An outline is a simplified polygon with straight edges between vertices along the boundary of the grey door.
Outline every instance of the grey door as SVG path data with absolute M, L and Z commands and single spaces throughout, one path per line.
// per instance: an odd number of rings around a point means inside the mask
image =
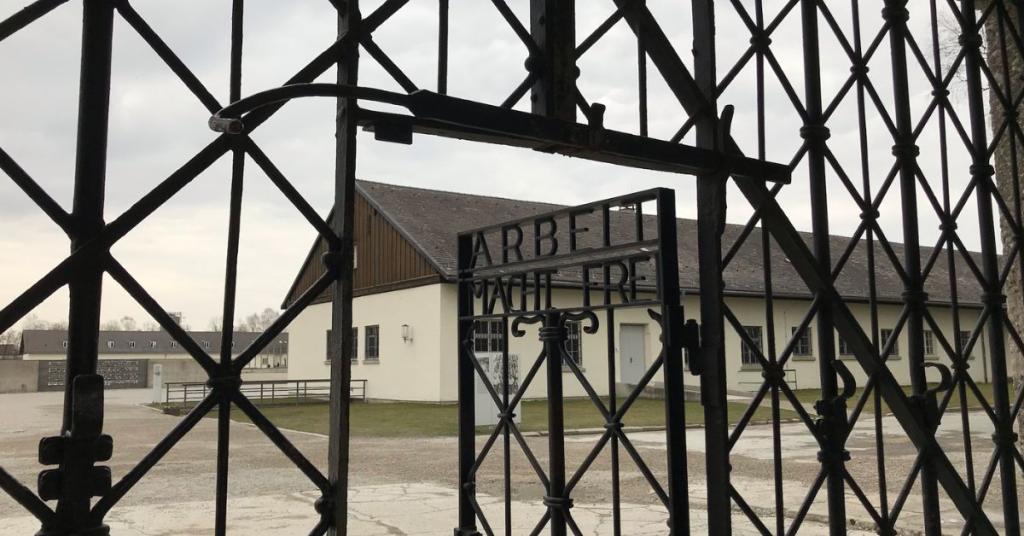
M 620 364 L 620 382 L 630 384 L 637 384 L 645 371 L 645 357 L 646 353 L 645 342 L 645 325 L 622 324 L 620 328 L 619 360 Z

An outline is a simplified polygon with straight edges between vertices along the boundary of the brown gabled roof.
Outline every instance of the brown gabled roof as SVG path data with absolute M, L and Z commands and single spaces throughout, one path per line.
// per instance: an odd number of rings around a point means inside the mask
M 448 280 L 455 279 L 457 234 L 463 231 L 564 208 L 560 205 L 401 186 L 357 180 L 357 192 L 372 205 Z M 755 227 L 725 270 L 726 292 L 733 295 L 764 295 L 764 285 L 761 229 Z M 862 239 L 846 263 L 836 284 L 840 293 L 848 299 L 864 300 L 868 299 L 868 247 Z M 695 292 L 699 285 L 696 244 L 696 220 L 679 219 L 677 224 L 680 283 L 684 290 Z M 779 297 L 810 297 L 807 287 L 777 247 L 771 246 L 772 291 Z M 881 248 L 875 246 L 875 277 L 879 299 L 897 302 L 902 300 L 903 286 L 901 279 Z M 930 273 L 925 286 L 932 302 L 945 303 L 951 300 L 945 251 L 941 253 L 939 259 Z M 958 298 L 963 305 L 980 303 L 981 287 L 958 254 L 956 264 Z M 742 233 L 743 225 L 728 224 L 724 232 L 723 247 L 727 251 Z M 845 251 L 850 241 L 849 237 L 831 236 L 832 259 L 838 259 Z M 922 262 L 926 262 L 933 252 L 932 248 L 922 248 Z M 902 261 L 903 249 L 901 244 L 893 244 L 894 253 Z M 653 230 L 656 222 L 652 215 L 644 224 Z M 801 233 L 806 243 L 811 244 L 811 233 Z M 623 214 L 622 218 L 631 220 L 632 216 Z

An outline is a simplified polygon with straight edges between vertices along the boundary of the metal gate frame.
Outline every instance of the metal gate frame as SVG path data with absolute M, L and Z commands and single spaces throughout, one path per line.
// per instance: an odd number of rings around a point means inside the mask
M 907 24 L 910 4 L 905 0 L 884 0 L 880 32 L 863 40 L 859 1 L 852 0 L 855 32 L 848 36 L 822 0 L 787 0 L 773 19 L 765 20 L 762 0 L 754 0 L 754 14 L 738 1 L 716 6 L 712 0 L 692 0 L 695 64 L 689 69 L 644 1 L 612 0 L 616 10 L 577 45 L 573 1 L 533 0 L 528 29 L 502 0 L 491 1 L 528 51 L 527 76 L 499 108 L 447 97 L 449 0 L 439 0 L 437 93 L 423 92 L 372 39 L 372 33 L 409 2 L 388 0 L 364 18 L 357 0 L 331 0 L 339 15 L 339 38 L 288 81 L 292 87 L 226 110 L 126 0 L 80 0 L 85 7 L 73 211 L 66 212 L 7 153 L 0 151 L 0 167 L 69 237 L 73 253 L 0 311 L 0 330 L 5 330 L 64 284 L 70 289 L 68 378 L 61 434 L 42 442 L 41 462 L 59 467 L 41 474 L 39 496 L 0 469 L 0 487 L 41 520 L 45 534 L 104 533 L 103 516 L 207 412 L 219 407 L 217 533 L 225 533 L 228 434 L 227 417 L 232 403 L 243 409 L 322 491 L 321 520 L 313 533 L 345 533 L 348 450 L 348 399 L 336 395 L 331 404 L 330 460 L 326 476 L 307 461 L 237 390 L 240 368 L 334 280 L 334 355 L 346 356 L 351 345 L 351 237 L 358 126 L 368 127 L 381 140 L 409 142 L 413 131 L 514 145 L 626 165 L 698 175 L 703 387 L 707 427 L 710 531 L 729 534 L 733 503 L 764 533 L 771 533 L 729 482 L 728 452 L 749 419 L 731 430 L 723 416 L 725 402 L 724 333 L 737 323 L 721 298 L 722 273 L 756 224 L 766 230 L 816 298 L 802 329 L 816 317 L 822 386 L 817 421 L 802 409 L 801 417 L 822 448 L 821 477 L 788 529 L 779 503 L 776 533 L 795 532 L 820 486 L 826 486 L 833 533 L 845 532 L 845 496 L 852 491 L 884 532 L 891 531 L 919 473 L 929 534 L 937 532 L 939 485 L 966 519 L 964 533 L 996 533 L 982 506 L 998 471 L 1006 534 L 1018 535 L 1017 466 L 1024 466 L 1014 430 L 1024 391 L 1012 396 L 1006 374 L 1006 337 L 1019 349 L 1024 343 L 1006 313 L 1004 289 L 1009 277 L 1020 277 L 1024 236 L 1018 172 L 1011 173 L 1014 196 L 1008 200 L 993 183 L 996 151 L 1008 151 L 1013 171 L 1021 169 L 1017 146 L 1024 138 L 1018 115 L 1024 91 L 1012 81 L 1006 54 L 1024 51 L 1022 10 L 1015 0 L 923 2 L 912 7 L 936 24 L 938 6 L 951 12 L 960 31 L 959 50 L 951 66 L 929 57 Z M 260 339 L 233 361 L 228 350 L 215 359 L 195 344 L 110 252 L 110 248 L 220 157 L 231 153 L 233 162 L 224 317 L 232 318 L 245 154 L 249 156 L 330 244 L 327 273 Z M 112 440 L 102 433 L 102 383 L 95 375 L 102 274 L 108 273 L 208 371 L 214 392 L 137 466 L 114 485 L 100 463 L 109 456 Z M 105 223 L 103 213 L 113 20 L 116 12 L 138 33 L 213 115 L 212 125 L 226 131 L 115 220 Z M 851 248 L 834 259 L 828 242 L 827 174 L 841 178 L 864 221 L 851 245 L 864 237 L 900 269 L 907 304 L 899 328 L 911 333 L 912 396 L 905 395 L 885 363 L 890 345 L 879 345 L 876 326 L 864 330 L 834 286 Z M 248 135 L 291 98 L 316 94 L 338 98 L 335 218 L 318 216 Z M 718 111 L 717 98 L 751 60 L 757 66 L 760 155 L 764 159 L 764 74 L 774 74 L 802 119 L 804 143 L 789 166 L 773 166 L 743 157 Z M 869 396 L 885 401 L 919 452 L 919 460 L 897 502 L 873 506 L 845 468 L 845 439 Z M 603 128 L 603 105 L 588 102 L 576 86 L 576 61 L 620 21 L 627 23 L 638 39 L 640 86 L 639 136 Z M 922 288 L 939 254 L 920 263 L 916 195 L 923 193 L 943 223 L 937 250 L 961 259 L 984 289 L 983 317 L 966 344 L 940 336 Z M 877 108 L 893 138 L 893 171 L 874 192 L 867 177 L 859 190 L 828 149 L 828 123 L 837 102 L 852 91 L 857 95 L 862 138 L 865 107 Z M 979 487 L 969 461 L 966 481 L 935 440 L 935 426 L 956 392 L 978 396 L 995 427 L 994 449 Z M 921 127 L 934 116 L 941 122 L 943 156 L 949 143 L 964 142 L 972 158 L 969 187 L 956 198 L 948 191 L 948 169 L 943 170 L 941 198 L 917 165 Z M 647 137 L 647 60 L 653 64 L 689 116 L 677 135 L 667 142 Z M 815 239 L 809 248 L 775 199 L 792 167 L 807 158 Z M 805 87 L 801 100 L 773 55 L 772 35 L 789 16 L 801 18 Z M 734 11 L 751 32 L 750 49 L 719 79 L 715 52 L 715 8 Z M 835 33 L 851 66 L 851 76 L 834 102 L 822 99 L 819 33 Z M 870 378 L 869 387 L 848 415 L 832 344 L 838 332 Z M 743 238 L 726 249 L 721 237 L 726 181 L 736 185 L 755 211 Z M 904 259 L 894 255 L 877 220 L 879 204 L 897 178 L 903 195 Z M 955 366 L 940 391 L 925 382 L 920 329 L 930 325 Z M 964 357 L 983 335 L 987 339 L 994 385 L 991 404 L 979 393 Z M 761 359 L 766 381 L 749 413 L 769 394 L 776 412 L 780 396 L 795 400 L 779 371 L 789 355 L 772 351 Z M 357 89 L 360 48 L 392 75 L 406 94 Z M 869 60 L 888 39 L 894 102 L 891 110 L 881 103 L 868 71 Z M 238 103 L 241 74 L 243 0 L 233 0 L 229 101 Z M 921 67 L 934 87 L 933 101 L 917 123 L 911 110 L 906 74 L 911 65 Z M 976 196 L 982 250 L 977 260 L 966 251 L 955 227 L 970 196 Z M 1 42 L 69 0 L 38 0 L 0 23 Z M 962 64 L 968 93 L 966 123 L 948 99 L 949 84 Z M 409 117 L 359 108 L 357 100 L 394 101 L 413 111 Z M 333 360 L 332 391 L 346 393 L 351 376 L 348 359 Z M 1011 249 L 1000 260 L 996 246 L 995 215 L 1009 228 Z M 337 64 L 338 86 L 304 86 Z M 533 93 L 533 115 L 510 110 L 528 91 Z M 1004 59 L 1001 69 L 984 56 L 985 39 Z M 696 149 L 676 144 L 690 131 L 696 132 Z M 990 133 L 985 118 L 995 110 L 1004 113 Z M 230 330 L 225 330 L 223 348 L 230 348 Z M 588 124 L 574 123 L 579 108 Z M 764 179 L 782 179 L 769 189 Z M 58 500 L 55 510 L 42 500 Z

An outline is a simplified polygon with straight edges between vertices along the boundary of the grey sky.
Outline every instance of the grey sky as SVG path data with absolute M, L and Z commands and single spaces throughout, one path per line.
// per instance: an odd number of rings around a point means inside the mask
M 378 143 L 363 134 L 359 157 L 360 177 L 401 184 L 573 204 L 658 185 L 677 189 L 681 216 L 695 215 L 692 178 L 616 167 L 526 151 L 419 136 L 411 147 Z M 81 2 L 70 2 L 0 45 L 0 145 L 65 207 L 70 209 L 76 117 Z M 124 21 L 116 22 L 106 219 L 113 219 L 215 137 L 206 127 L 207 112 Z M 225 159 L 208 170 L 113 249 L 115 254 L 167 309 L 182 311 L 194 328 L 219 315 L 224 267 L 229 176 Z M 252 162 L 248 162 L 246 177 L 238 294 L 240 316 L 281 302 L 315 234 Z M 251 0 L 246 3 L 245 95 L 278 85 L 334 40 L 335 24 L 328 0 Z M 488 1 L 452 0 L 450 93 L 497 104 L 522 80 L 525 50 Z M 328 211 L 333 187 L 333 109 L 330 100 L 292 102 L 253 137 L 320 213 Z M 136 0 L 133 5 L 222 103 L 226 104 L 230 3 L 226 0 Z M 68 253 L 66 237 L 5 178 L 0 177 L 0 245 L 5 260 L 0 271 L 0 302 L 9 302 Z M 608 105 L 607 126 L 633 132 L 637 131 L 636 46 L 631 31 L 621 22 L 581 60 L 580 90 L 591 100 Z M 436 0 L 414 0 L 375 34 L 375 41 L 424 89 L 436 87 Z M 800 119 L 771 71 L 766 82 L 767 157 L 787 163 L 800 145 Z M 750 61 L 719 101 L 736 106 L 735 136 L 751 156 L 757 152 L 754 64 Z M 855 96 L 851 91 L 830 120 L 830 147 L 859 187 L 861 174 Z M 801 99 L 803 87 L 799 13 L 796 9 L 776 31 L 772 49 Z M 667 139 L 684 122 L 686 116 L 650 65 L 651 135 Z M 725 4 L 719 6 L 719 75 L 723 77 L 749 44 L 749 34 Z M 690 64 L 690 14 L 684 2 L 648 0 L 683 58 Z M 827 105 L 849 75 L 849 61 L 822 20 L 823 91 Z M 875 191 L 892 164 L 891 140 L 869 102 L 870 170 Z M 798 229 L 810 230 L 806 167 L 801 164 L 779 199 Z M 833 232 L 847 235 L 855 229 L 860 212 L 834 177 L 829 182 Z M 105 290 L 104 317 L 147 316 L 109 279 Z M 611 0 L 578 1 L 580 41 L 613 10 Z M 873 83 L 885 107 L 892 102 L 887 41 L 870 62 Z M 936 121 L 922 134 L 922 169 L 934 185 L 939 183 Z M 952 191 L 962 191 L 968 168 L 967 151 L 951 131 L 950 162 Z M 884 228 L 891 239 L 900 239 L 899 195 L 895 188 L 882 206 Z M 915 120 L 926 110 L 931 89 L 915 65 L 910 72 Z M 360 84 L 394 89 L 398 86 L 364 53 Z M 53 320 L 66 317 L 66 293 L 62 291 L 37 309 L 36 315 Z M 938 222 L 922 196 L 922 237 L 929 246 L 938 238 Z M 968 247 L 978 247 L 973 200 L 961 217 L 961 231 Z M 730 197 L 729 221 L 745 222 L 751 210 L 734 190 Z M 930 50 L 926 13 L 914 13 L 911 22 L 921 48 Z M 863 12 L 865 43 L 870 42 L 882 21 L 875 7 Z M 1 0 L 0 19 L 27 3 L 23 0 Z M 848 32 L 850 15 L 843 5 L 832 12 Z M 952 98 L 958 110 L 965 110 L 963 91 L 954 86 Z M 766 2 L 765 15 L 771 20 L 784 2 Z M 509 0 L 524 21 L 529 1 Z M 367 14 L 381 1 L 362 1 Z

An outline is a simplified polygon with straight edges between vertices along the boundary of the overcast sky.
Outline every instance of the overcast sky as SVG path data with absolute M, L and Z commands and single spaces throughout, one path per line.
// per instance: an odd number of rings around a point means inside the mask
M 675 188 L 681 217 L 695 215 L 692 177 L 641 171 L 515 149 L 418 136 L 413 146 L 384 144 L 360 135 L 358 170 L 360 178 L 424 187 L 572 204 L 657 186 Z M 70 2 L 0 45 L 0 145 L 66 208 L 71 209 L 82 2 Z M 116 20 L 106 216 L 112 220 L 215 137 L 205 125 L 209 114 L 125 22 Z M 183 312 L 190 327 L 202 328 L 221 313 L 229 183 L 228 160 L 222 159 L 114 247 L 114 252 L 167 310 Z M 280 304 L 316 234 L 252 162 L 248 162 L 246 175 L 238 289 L 238 316 Z M 244 95 L 277 86 L 332 42 L 337 31 L 328 0 L 254 0 L 246 1 Z M 525 49 L 488 1 L 451 0 L 450 94 L 499 104 L 524 77 Z M 333 190 L 333 105 L 329 100 L 292 102 L 256 132 L 253 137 L 318 211 L 327 213 Z M 133 5 L 223 104 L 227 101 L 230 0 L 134 0 Z M 68 254 L 67 238 L 7 178 L 0 176 L 0 302 L 7 303 Z M 636 42 L 622 22 L 580 61 L 580 88 L 588 99 L 608 105 L 607 126 L 637 132 Z M 436 88 L 436 0 L 414 0 L 375 34 L 375 41 L 424 89 Z M 766 75 L 767 157 L 788 163 L 800 146 L 799 119 L 774 73 Z M 722 97 L 720 103 L 737 105 L 734 134 L 749 155 L 757 155 L 757 132 L 754 63 L 750 61 Z M 861 173 L 855 92 L 849 92 L 830 120 L 830 147 L 859 187 Z M 792 11 L 776 32 L 772 49 L 798 95 L 803 96 L 799 9 Z M 686 117 L 651 65 L 650 88 L 651 136 L 669 138 Z M 685 61 L 691 63 L 690 13 L 684 1 L 647 0 Z M 723 76 L 749 45 L 749 35 L 727 4 L 719 4 L 719 76 Z M 850 63 L 823 20 L 821 47 L 825 103 L 829 103 L 849 75 Z M 891 140 L 870 104 L 867 116 L 870 144 L 868 167 L 875 191 L 892 164 Z M 798 230 L 811 230 L 806 167 L 798 165 L 793 183 L 779 198 Z M 859 211 L 834 176 L 829 181 L 831 222 L 835 234 L 851 234 L 859 221 Z M 150 319 L 109 278 L 104 293 L 104 319 L 130 315 L 142 322 Z M 920 139 L 922 170 L 935 185 L 940 179 L 937 121 L 933 120 Z M 870 61 L 872 79 L 884 106 L 892 106 L 887 40 Z M 611 0 L 579 1 L 578 41 L 613 11 Z M 963 191 L 969 163 L 962 143 L 953 136 L 949 148 L 952 192 Z M 901 237 L 898 187 L 894 188 L 882 206 L 883 227 L 894 241 Z M 928 105 L 931 89 L 915 65 L 910 74 L 915 123 Z M 364 53 L 360 85 L 397 89 L 395 83 Z M 48 321 L 67 318 L 66 291 L 61 291 L 34 311 Z M 977 248 L 977 218 L 972 200 L 961 217 L 960 230 L 968 247 Z M 922 237 L 929 246 L 938 238 L 938 221 L 921 196 Z M 927 12 L 916 12 L 910 20 L 920 47 L 930 51 Z M 745 223 L 751 209 L 732 188 L 728 221 Z M 877 7 L 863 12 L 864 41 L 869 43 L 882 23 Z M 26 0 L 1 0 L 0 19 L 24 6 Z M 957 82 L 951 96 L 966 122 L 963 84 Z M 837 19 L 849 33 L 851 16 L 847 8 L 832 6 Z M 765 18 L 773 19 L 783 2 L 766 1 Z M 529 1 L 509 0 L 525 22 Z M 381 3 L 363 0 L 365 14 Z

